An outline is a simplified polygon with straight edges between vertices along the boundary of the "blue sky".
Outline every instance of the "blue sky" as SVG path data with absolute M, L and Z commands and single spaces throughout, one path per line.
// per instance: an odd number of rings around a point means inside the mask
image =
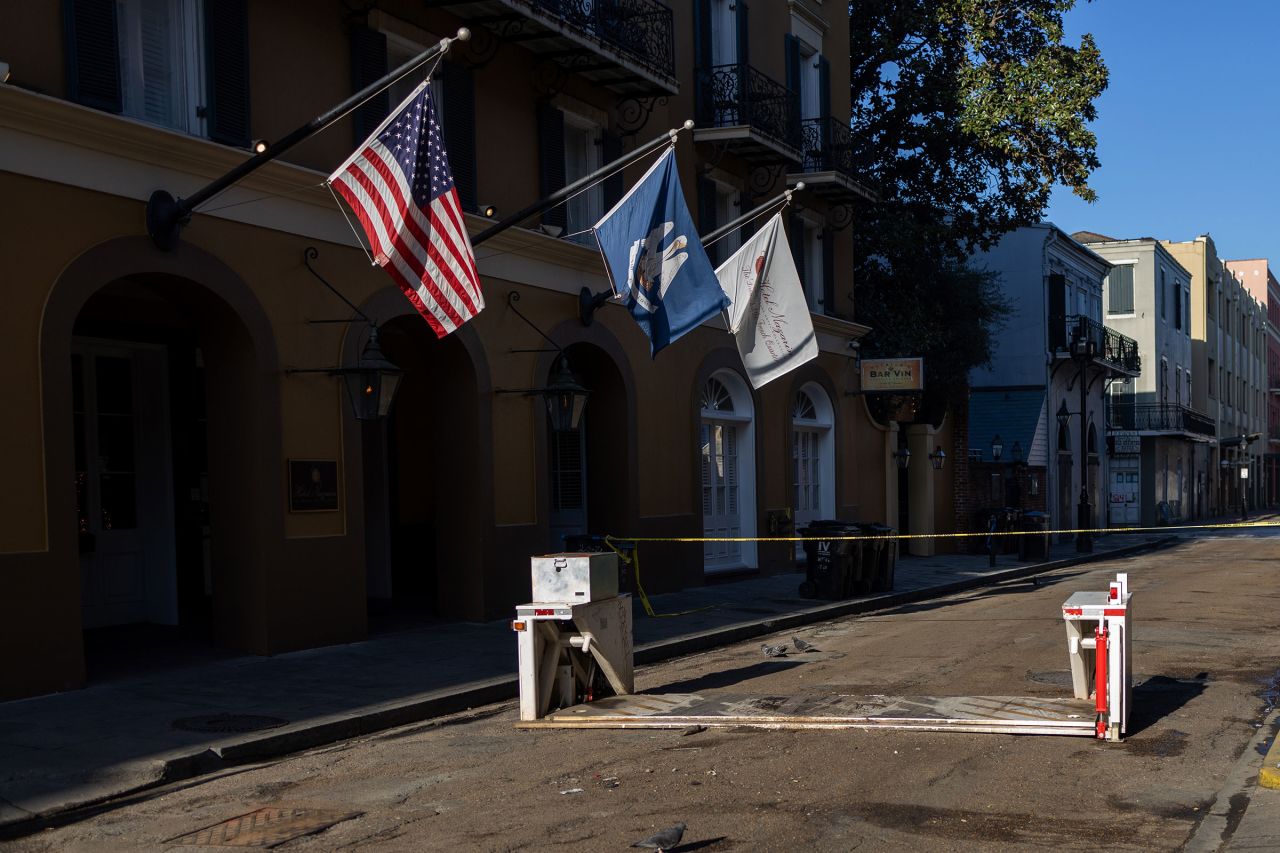
M 1225 259 L 1266 257 L 1280 267 L 1280 3 L 1275 0 L 1219 0 L 1215 4 L 1188 0 L 1081 0 L 1067 17 L 1068 39 L 1077 44 L 1081 33 L 1093 32 L 1110 73 L 1110 85 L 1098 101 L 1098 119 L 1094 124 L 1101 167 L 1090 180 L 1100 199 L 1089 205 L 1063 189 L 1056 189 L 1045 217 L 1068 232 L 1088 229 L 1121 239 L 1146 236 L 1185 241 L 1208 231 Z

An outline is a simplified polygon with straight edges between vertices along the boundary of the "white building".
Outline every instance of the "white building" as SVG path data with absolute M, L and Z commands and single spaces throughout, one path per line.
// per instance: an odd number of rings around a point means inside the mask
M 1104 393 L 1108 380 L 1138 377 L 1140 366 L 1137 342 L 1102 325 L 1103 281 L 1112 265 L 1050 223 L 1042 223 L 1007 234 L 995 247 L 972 258 L 973 265 L 999 273 L 1013 312 L 997 340 L 992 366 L 971 373 L 969 456 L 976 461 L 991 461 L 992 438 L 982 434 L 983 424 L 1004 425 L 1000 437 L 1003 448 L 1023 447 L 1027 487 L 1018 489 L 1018 499 L 1028 508 L 1038 505 L 1041 492 L 1052 529 L 1105 525 L 1106 515 L 1099 510 L 1106 471 L 1102 443 L 1105 434 Z M 1081 489 L 1087 494 L 1087 517 L 1081 518 Z M 1020 417 L 1030 403 L 1036 417 Z
M 1193 368 L 1191 274 L 1154 238 L 1118 240 L 1085 231 L 1072 235 L 1113 264 L 1104 286 L 1104 308 L 1107 325 L 1137 340 L 1141 358 L 1147 369 L 1138 377 L 1119 379 L 1110 384 L 1108 425 L 1110 465 L 1108 503 L 1111 526 L 1167 524 L 1201 517 L 1207 513 L 1206 489 L 1211 480 L 1210 457 L 1216 431 L 1213 418 L 1193 404 L 1195 384 L 1207 378 Z

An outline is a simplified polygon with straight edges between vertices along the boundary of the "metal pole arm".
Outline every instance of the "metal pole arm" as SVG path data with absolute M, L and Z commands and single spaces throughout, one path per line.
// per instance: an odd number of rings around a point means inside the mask
M 472 238 L 472 246 L 475 247 L 500 233 L 553 206 L 607 176 L 617 169 L 625 166 L 665 144 L 674 143 L 680 131 L 692 129 L 694 125 L 693 120 L 688 120 L 681 127 L 671 129 L 630 152 L 614 160 L 575 182 L 535 202 L 523 209 L 504 218 Z
M 316 117 L 188 197 L 177 199 L 164 190 L 156 190 L 148 201 L 146 215 L 147 232 L 159 248 L 169 250 L 176 244 L 181 228 L 189 221 L 191 213 L 200 205 L 307 138 L 331 125 L 416 68 L 446 52 L 453 41 L 468 41 L 472 33 L 465 27 L 459 29 L 454 37 L 446 38 L 359 91 L 324 113 Z
M 702 237 L 702 241 L 705 246 L 740 228 L 749 221 L 775 205 L 785 202 L 789 203 L 794 193 L 803 190 L 805 186 L 804 182 L 798 182 L 795 186 L 791 187 L 742 215 Z

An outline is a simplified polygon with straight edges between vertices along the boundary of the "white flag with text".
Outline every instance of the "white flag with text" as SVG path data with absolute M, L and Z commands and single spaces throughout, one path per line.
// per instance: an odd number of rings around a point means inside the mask
M 728 310 L 728 327 L 735 336 L 741 357 L 753 387 L 757 389 L 817 356 L 818 346 L 803 288 L 787 242 L 779 212 L 716 271 L 719 282 L 732 303 Z

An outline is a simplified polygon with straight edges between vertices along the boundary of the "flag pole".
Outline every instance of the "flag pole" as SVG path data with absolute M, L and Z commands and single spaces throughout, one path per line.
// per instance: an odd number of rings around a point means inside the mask
M 702 237 L 702 242 L 704 246 L 709 244 L 744 226 L 748 222 L 774 206 L 790 202 L 794 193 L 805 189 L 805 184 L 801 181 L 737 218 Z
M 693 129 L 694 124 L 693 120 L 688 120 L 680 127 L 671 129 L 628 153 L 614 160 L 575 182 L 535 202 L 523 209 L 504 218 L 472 238 L 471 242 L 474 247 L 536 214 L 549 208 L 654 150 L 666 144 L 674 143 L 680 131 Z
M 159 249 L 168 250 L 176 246 L 181 230 L 197 207 L 302 141 L 331 125 L 413 70 L 447 51 L 453 41 L 469 41 L 471 34 L 466 27 L 458 29 L 454 37 L 447 37 L 351 96 L 326 112 L 308 122 L 188 197 L 176 199 L 168 191 L 156 190 L 149 198 L 146 209 L 147 232 Z

